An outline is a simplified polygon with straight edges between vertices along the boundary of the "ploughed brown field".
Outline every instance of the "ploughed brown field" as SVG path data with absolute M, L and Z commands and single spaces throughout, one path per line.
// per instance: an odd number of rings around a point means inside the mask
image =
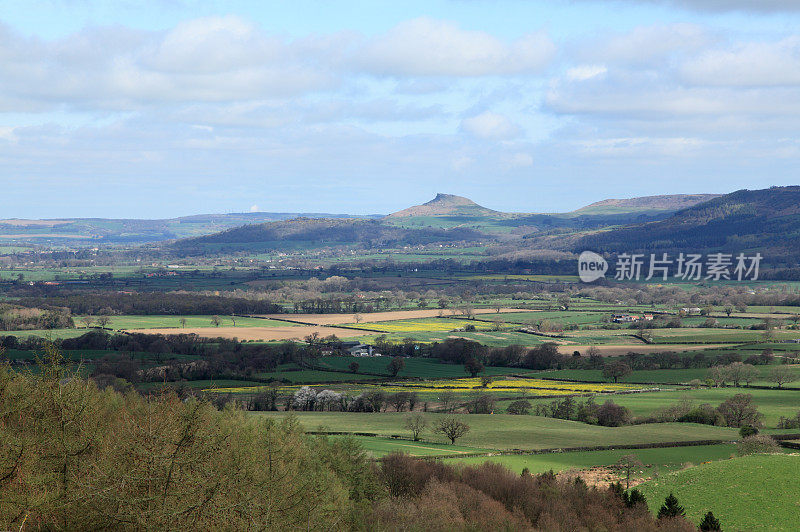
M 423 309 L 419 310 L 412 310 L 366 313 L 360 314 L 361 323 L 369 323 L 409 319 L 432 318 L 441 316 L 460 316 L 459 312 L 454 309 Z M 355 314 L 279 314 L 257 315 L 260 317 L 319 325 L 333 325 L 349 323 L 355 323 Z M 521 312 L 536 312 L 529 309 L 501 308 L 500 313 Z M 498 312 L 494 309 L 475 309 L 474 314 L 493 314 Z

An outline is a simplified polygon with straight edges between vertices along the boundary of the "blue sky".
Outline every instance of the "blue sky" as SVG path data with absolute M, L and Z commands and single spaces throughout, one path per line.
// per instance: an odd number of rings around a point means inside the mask
M 601 199 L 672 193 L 724 192 L 796 183 L 800 150 L 800 2 L 796 0 L 616 0 L 360 2 L 331 1 L 257 2 L 29 0 L 0 2 L 0 165 L 4 218 L 107 217 L 168 217 L 205 212 L 264 211 L 386 213 L 429 200 L 437 192 L 459 193 L 497 210 L 524 212 L 567 211 Z

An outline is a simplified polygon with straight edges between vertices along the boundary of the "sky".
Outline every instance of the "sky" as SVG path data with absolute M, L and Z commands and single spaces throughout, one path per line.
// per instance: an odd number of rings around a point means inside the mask
M 800 0 L 403 0 L 196 1 L 192 0 L 0 0 L 0 218 L 110 217 L 115 218 L 164 218 L 201 213 L 261 211 L 278 212 L 387 213 L 430 200 L 438 192 L 462 195 L 490 208 L 513 212 L 565 212 L 602 199 L 678 193 L 719 193 L 799 183 L 800 147 Z

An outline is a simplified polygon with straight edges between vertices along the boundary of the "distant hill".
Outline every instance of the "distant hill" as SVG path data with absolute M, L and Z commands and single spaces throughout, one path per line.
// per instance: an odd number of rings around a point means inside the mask
M 663 220 L 595 233 L 578 239 L 573 247 L 577 250 L 590 249 L 600 252 L 649 252 L 664 251 L 705 252 L 711 251 L 746 252 L 761 251 L 767 261 L 770 257 L 778 262 L 800 258 L 800 185 L 756 190 L 740 190 L 682 210 Z
M 720 197 L 720 194 L 678 194 L 674 195 L 662 195 L 638 197 L 626 199 L 608 199 L 596 202 L 576 210 L 570 213 L 576 215 L 588 215 L 611 214 L 628 213 L 646 211 L 677 211 Z
M 370 249 L 439 243 L 478 241 L 487 237 L 481 233 L 467 228 L 444 229 L 440 228 L 410 229 L 386 224 L 378 220 L 354 219 L 320 219 L 298 218 L 287 221 L 248 225 L 201 237 L 179 240 L 169 246 L 174 250 L 191 253 L 198 252 L 226 252 L 248 250 L 293 250 L 332 247 L 358 247 L 362 249 Z
M 355 215 L 326 213 L 297 213 L 247 212 L 249 213 L 203 214 L 167 219 L 124 219 L 78 218 L 43 220 L 32 220 L 12 219 L 0 220 L 0 242 L 13 242 L 39 244 L 66 244 L 81 245 L 140 243 L 155 242 L 210 234 L 244 225 L 286 220 L 300 217 L 322 219 L 359 218 Z M 366 218 L 381 218 L 381 214 L 363 217 Z
M 434 199 L 421 205 L 413 206 L 391 214 L 386 218 L 414 217 L 419 216 L 491 216 L 502 215 L 503 213 L 486 208 L 479 205 L 473 201 L 467 198 L 455 195 L 438 193 Z

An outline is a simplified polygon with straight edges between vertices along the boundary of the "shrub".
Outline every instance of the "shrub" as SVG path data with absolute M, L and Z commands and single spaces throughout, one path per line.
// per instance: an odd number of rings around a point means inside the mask
M 753 436 L 759 433 L 759 429 L 749 425 L 745 425 L 740 428 L 739 434 L 740 432 L 740 437 L 745 438 L 749 436 Z
M 723 402 L 717 409 L 723 419 L 726 426 L 731 427 L 740 427 L 744 425 L 749 425 L 754 427 L 758 427 L 762 425 L 760 420 L 763 416 L 757 411 L 755 405 L 752 404 L 752 395 L 746 394 L 736 394 Z
M 604 404 L 599 407 L 597 411 L 597 423 L 602 426 L 615 427 L 630 424 L 631 418 L 632 417 L 630 411 L 626 408 L 617 404 L 610 400 L 607 400 Z
M 705 424 L 710 425 L 716 425 L 720 424 L 721 417 L 717 409 L 707 403 L 702 404 L 693 408 L 687 413 L 676 420 L 681 422 Z
M 521 399 L 522 400 L 517 400 L 510 403 L 507 409 L 507 413 L 511 414 L 520 415 L 527 415 L 530 411 L 531 407 L 531 403 L 527 400 Z
M 737 445 L 737 451 L 740 456 L 765 453 L 774 453 L 780 451 L 780 446 L 771 436 L 758 434 L 745 437 Z

